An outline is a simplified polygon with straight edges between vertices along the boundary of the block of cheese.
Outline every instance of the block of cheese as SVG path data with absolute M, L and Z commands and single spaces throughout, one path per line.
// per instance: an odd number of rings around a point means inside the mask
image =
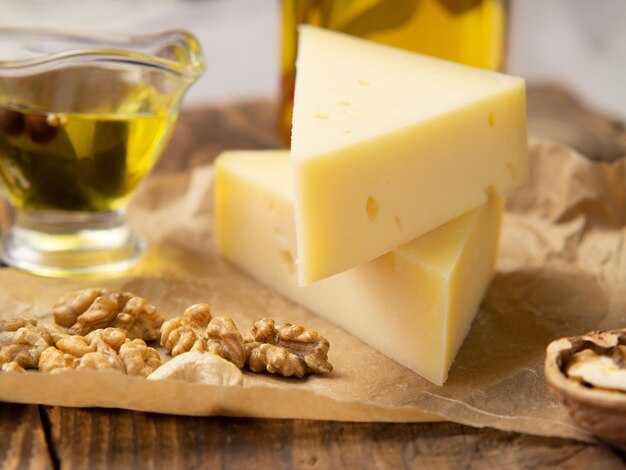
M 304 285 L 356 266 L 383 254 L 486 202 L 490 193 L 503 194 L 526 181 L 528 172 L 525 97 L 525 84 L 521 79 L 392 48 L 335 32 L 304 26 L 300 30 L 291 149 L 294 179 L 299 281 Z
M 449 368 L 468 331 L 493 272 L 498 243 L 502 206 L 501 198 L 495 195 L 484 205 L 372 261 L 305 287 L 298 286 L 296 267 L 296 236 L 291 171 L 288 152 L 282 151 L 248 152 L 225 152 L 216 160 L 216 239 L 219 254 L 253 276 L 259 281 L 343 329 L 398 362 L 438 385 L 445 383 Z

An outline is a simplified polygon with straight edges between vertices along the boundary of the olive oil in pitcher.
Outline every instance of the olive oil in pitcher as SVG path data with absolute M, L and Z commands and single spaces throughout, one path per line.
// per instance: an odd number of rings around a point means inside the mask
M 126 114 L 53 113 L 4 104 L 0 106 L 0 175 L 6 193 L 14 206 L 21 209 L 71 211 L 112 211 L 122 207 L 137 185 L 153 166 L 169 136 L 166 130 L 170 116 L 166 113 Z

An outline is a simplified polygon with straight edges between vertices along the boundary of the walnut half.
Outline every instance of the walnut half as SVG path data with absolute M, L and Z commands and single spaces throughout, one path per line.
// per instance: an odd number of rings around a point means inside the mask
M 158 352 L 153 348 L 147 346 L 143 340 L 137 339 L 128 339 L 126 331 L 118 328 L 97 329 L 85 336 L 75 335 L 68 335 L 57 342 L 55 346 L 49 347 L 42 352 L 39 361 L 39 369 L 43 372 L 49 372 L 66 369 L 91 369 L 100 370 L 107 369 L 118 370 L 129 375 L 147 376 L 160 366 L 161 362 Z
M 159 329 L 165 318 L 147 300 L 129 292 L 124 292 L 99 288 L 89 288 L 67 293 L 58 300 L 53 309 L 54 320 L 58 325 L 69 328 L 68 333 L 74 335 L 85 335 L 95 330 L 109 327 L 125 329 L 129 339 L 141 339 L 145 341 L 151 341 L 159 339 Z
M 0 321 L 0 369 L 3 371 L 16 371 L 37 368 L 40 356 L 44 350 L 54 343 L 55 339 L 60 336 L 55 330 L 34 319 L 26 319 L 21 318 L 17 319 Z
M 568 378 L 579 381 L 587 386 L 587 387 L 626 392 L 626 366 L 624 363 L 626 356 L 626 345 L 618 345 L 606 351 L 606 354 L 599 354 L 591 349 L 584 349 L 576 353 L 568 360 L 564 371 Z
M 217 355 L 231 362 L 241 369 L 245 364 L 245 350 L 243 344 L 243 339 L 232 320 L 227 316 L 212 317 L 209 305 L 202 303 L 189 306 L 181 316 L 165 322 L 161 328 L 161 344 L 169 350 L 173 357 L 189 351 L 209 352 Z
M 624 381 L 626 342 L 626 329 L 604 331 L 594 331 L 581 336 L 557 339 L 548 346 L 544 367 L 544 375 L 551 390 L 568 409 L 573 419 L 582 427 L 592 432 L 602 439 L 622 446 L 626 446 L 626 434 L 623 427 L 626 422 L 626 389 Z
M 177 356 L 159 368 L 147 377 L 150 380 L 161 380 L 165 379 L 180 380 L 191 383 L 201 383 L 211 385 L 228 386 L 241 385 L 243 381 L 243 375 L 240 369 L 231 362 L 224 359 L 218 355 L 206 352 L 190 351 Z
M 330 346 L 328 340 L 315 331 L 306 329 L 298 325 L 285 324 L 276 326 L 274 320 L 270 318 L 264 318 L 255 322 L 245 338 L 245 343 L 248 367 L 254 372 L 265 371 L 287 377 L 291 376 L 302 377 L 310 373 L 328 373 L 334 368 L 328 361 L 327 354 Z

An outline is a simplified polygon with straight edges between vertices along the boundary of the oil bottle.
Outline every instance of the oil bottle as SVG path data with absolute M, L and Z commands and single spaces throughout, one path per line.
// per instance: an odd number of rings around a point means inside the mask
M 286 144 L 290 142 L 297 44 L 297 25 L 301 23 L 310 24 L 365 38 L 377 42 L 458 62 L 477 67 L 498 70 L 503 67 L 507 22 L 508 0 L 283 0 L 282 21 L 282 41 L 280 130 Z

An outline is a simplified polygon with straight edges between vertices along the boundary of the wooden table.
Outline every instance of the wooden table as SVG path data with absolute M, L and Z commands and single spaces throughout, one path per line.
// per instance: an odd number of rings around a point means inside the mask
M 363 424 L 319 421 L 181 417 L 102 409 L 77 409 L 0 403 L 0 469 L 29 468 L 254 468 L 325 468 L 336 467 L 361 468 L 540 468 L 626 468 L 626 456 L 601 445 L 591 445 L 563 439 L 538 437 L 489 429 L 478 429 L 451 423 L 421 424 Z M 273 148 L 282 145 L 275 133 L 275 105 L 265 102 L 250 102 L 217 108 L 189 111 L 183 114 L 166 153 L 154 173 L 182 171 L 211 161 L 224 149 L 247 148 Z M 529 128 L 531 134 L 555 139 L 573 146 L 594 159 L 609 161 L 626 155 L 626 132 L 622 124 L 586 110 L 559 87 L 534 87 L 529 93 Z M 0 229 L 8 224 L 7 212 L 0 207 Z

